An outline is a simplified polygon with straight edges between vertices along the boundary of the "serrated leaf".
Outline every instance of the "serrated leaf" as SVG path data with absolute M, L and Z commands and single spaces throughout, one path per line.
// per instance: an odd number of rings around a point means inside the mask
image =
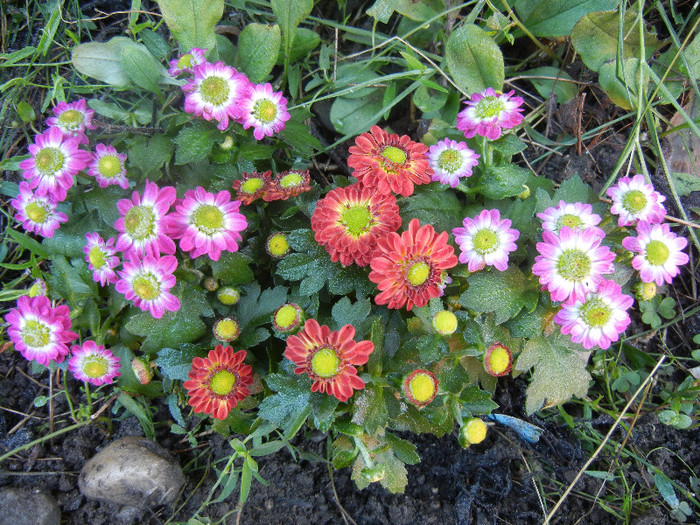
M 406 464 L 413 465 L 420 463 L 420 456 L 416 453 L 417 447 L 412 443 L 387 432 L 384 438 L 390 445 L 393 452 L 399 460 Z
M 498 90 L 502 88 L 505 76 L 503 56 L 498 46 L 487 32 L 472 24 L 465 24 L 449 35 L 445 51 L 445 60 L 452 77 L 457 85 L 465 92 L 470 95 L 476 92 L 482 91 L 489 87 Z
M 525 183 L 530 175 L 531 171 L 513 164 L 506 164 L 504 165 L 490 166 L 487 171 L 479 180 L 479 192 L 487 198 L 498 200 L 519 195 L 523 192 Z
M 373 384 L 367 384 L 363 390 L 354 394 L 355 408 L 355 412 L 353 415 L 352 422 L 365 428 L 367 434 L 373 435 L 381 428 L 385 426 L 388 420 L 388 412 L 384 397 L 384 389 Z
M 279 25 L 270 25 L 254 23 L 249 23 L 241 32 L 238 39 L 238 60 L 242 70 L 248 77 L 251 82 L 260 83 L 266 79 L 272 70 L 276 62 L 281 44 L 281 31 Z
M 473 385 L 466 388 L 460 393 L 460 400 L 462 407 L 470 412 L 474 415 L 480 415 L 489 414 L 494 410 L 495 410 L 500 406 L 495 402 L 493 401 L 490 393 L 482 390 L 477 386 Z
M 322 432 L 327 432 L 335 420 L 336 410 L 340 402 L 335 396 L 317 392 L 311 394 L 311 407 L 314 420 L 314 424 L 317 429 Z
M 459 297 L 459 303 L 468 308 L 479 313 L 494 312 L 496 325 L 514 317 L 526 303 L 528 299 L 526 290 L 528 282 L 522 272 L 515 266 L 510 266 L 504 273 L 495 270 L 478 272 L 468 276 L 469 288 Z
M 420 361 L 425 365 L 441 360 L 449 354 L 449 347 L 444 337 L 438 334 L 431 334 L 421 337 L 416 341 L 415 346 L 419 353 Z
M 578 174 L 575 174 L 568 179 L 562 182 L 560 186 L 555 192 L 551 205 L 556 206 L 559 202 L 561 200 L 568 203 L 574 203 L 578 202 L 585 203 L 589 202 L 589 198 L 591 190 L 590 186 L 583 182 Z
M 287 298 L 287 288 L 282 286 L 278 286 L 272 289 L 266 289 L 261 293 L 259 284 L 255 282 L 243 287 L 244 293 L 237 306 L 237 319 L 241 327 L 242 331 L 270 322 L 270 317 L 274 311 L 285 303 Z
M 346 325 L 351 325 L 357 329 L 362 325 L 369 315 L 371 308 L 371 303 L 368 298 L 360 299 L 353 304 L 348 297 L 344 297 L 335 304 L 332 309 L 332 316 L 336 323 L 336 329 L 339 329 Z M 361 335 L 359 332 L 357 335 Z
M 167 348 L 161 349 L 155 362 L 160 369 L 164 377 L 171 380 L 187 381 L 189 372 L 192 368 L 192 362 L 195 357 L 205 357 L 206 353 L 193 345 L 183 344 L 179 349 Z
M 266 377 L 267 386 L 278 393 L 266 397 L 259 406 L 258 416 L 285 430 L 286 425 L 294 419 L 295 415 L 303 412 L 307 406 L 310 395 L 311 380 L 298 374 L 293 377 L 280 374 L 271 374 Z
M 187 52 L 195 47 L 210 50 L 215 48 L 216 42 L 214 28 L 223 15 L 224 0 L 157 0 L 160 10 L 167 25 L 173 35 L 178 41 L 183 52 Z
M 204 159 L 210 153 L 213 146 L 217 139 L 218 133 L 213 130 L 206 128 L 203 124 L 197 126 L 187 127 L 182 129 L 173 141 L 177 146 L 175 154 L 175 164 L 180 165 L 186 164 Z
M 97 286 L 91 277 L 91 273 L 88 269 L 86 262 L 82 259 L 72 259 L 70 263 L 64 256 L 58 256 L 53 258 L 50 269 L 50 275 L 48 279 L 49 288 L 53 295 L 55 294 L 59 297 L 67 299 L 74 304 L 88 297 L 98 295 Z
M 433 225 L 437 232 L 446 231 L 450 232 L 454 228 L 462 225 L 463 216 L 461 204 L 454 191 L 440 191 L 433 184 L 431 188 L 417 188 L 411 198 L 403 200 L 401 204 L 401 215 L 405 226 L 411 219 L 417 218 L 422 225 L 427 224 Z
M 142 87 L 160 96 L 161 92 L 158 81 L 163 75 L 167 74 L 167 70 L 159 63 L 143 45 L 129 46 L 122 49 L 121 54 L 121 59 L 124 70 L 135 86 Z

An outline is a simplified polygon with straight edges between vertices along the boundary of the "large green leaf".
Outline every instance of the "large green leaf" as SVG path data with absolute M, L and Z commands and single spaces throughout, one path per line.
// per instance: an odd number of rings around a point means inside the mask
M 251 82 L 260 83 L 265 80 L 276 63 L 281 43 L 281 33 L 279 25 L 270 25 L 250 23 L 241 32 L 238 39 L 238 59 L 241 69 L 248 77 Z
M 622 66 L 618 68 L 616 61 L 612 61 L 605 64 L 599 69 L 599 82 L 602 88 L 614 103 L 624 109 L 629 110 L 635 107 L 640 86 L 639 82 L 640 62 L 639 58 L 628 58 L 623 61 Z M 645 84 L 643 90 L 648 85 L 649 79 L 645 74 Z
M 389 22 L 389 20 L 397 6 L 400 0 L 376 0 L 374 4 L 367 10 L 367 14 L 369 15 L 378 21 L 385 24 Z
M 72 53 L 72 63 L 78 72 L 108 84 L 116 86 L 126 86 L 133 85 L 132 80 L 124 68 L 122 61 L 122 53 L 125 49 L 146 48 L 126 37 L 115 37 L 106 42 L 90 42 L 74 46 Z
M 502 88 L 505 76 L 503 56 L 498 46 L 487 32 L 472 24 L 466 24 L 450 34 L 447 42 L 445 52 L 445 59 L 449 70 L 455 82 L 461 89 L 469 94 L 491 87 L 498 90 Z
M 616 9 L 621 0 L 540 0 L 535 2 L 527 2 L 527 11 L 524 15 L 522 8 L 518 10 L 518 14 L 523 18 L 523 23 L 534 36 L 546 37 L 568 36 L 577 21 L 583 16 L 591 12 Z M 518 9 L 518 3 L 515 8 Z
M 195 47 L 208 50 L 216 47 L 216 41 L 214 29 L 223 14 L 224 0 L 156 0 L 159 6 L 164 19 L 174 37 L 177 39 L 183 52 L 187 52 Z
M 290 53 L 294 40 L 296 29 L 303 19 L 310 14 L 313 7 L 313 0 L 271 0 L 270 4 L 275 15 L 282 32 L 285 60 L 285 64 L 288 64 Z
M 142 87 L 160 96 L 161 92 L 159 85 L 159 80 L 167 71 L 144 46 L 138 45 L 136 46 L 127 46 L 122 49 L 121 56 L 122 66 L 134 85 Z

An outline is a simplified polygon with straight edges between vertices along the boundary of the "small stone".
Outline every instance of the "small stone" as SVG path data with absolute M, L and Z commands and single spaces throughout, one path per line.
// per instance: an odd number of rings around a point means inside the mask
M 60 525 L 60 510 L 54 498 L 46 494 L 11 488 L 0 489 L 0 525 Z
M 129 436 L 115 441 L 101 451 L 84 465 L 78 479 L 79 489 L 85 497 L 106 502 L 137 507 L 156 505 L 166 505 L 173 502 L 184 483 L 185 479 L 180 466 L 172 460 L 165 449 L 145 438 Z

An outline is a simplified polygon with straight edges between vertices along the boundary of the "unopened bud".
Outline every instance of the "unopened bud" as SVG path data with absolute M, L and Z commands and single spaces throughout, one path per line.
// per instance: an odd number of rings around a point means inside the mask
M 511 371 L 513 362 L 512 355 L 509 349 L 500 343 L 495 343 L 488 348 L 484 356 L 484 367 L 487 373 L 495 377 L 500 377 L 506 375 Z
M 371 482 L 378 482 L 383 480 L 386 476 L 386 468 L 382 465 L 376 465 L 370 468 L 365 468 L 361 470 L 362 476 L 367 480 Z
M 408 401 L 416 406 L 421 407 L 425 406 L 432 402 L 438 391 L 439 382 L 433 373 L 427 370 L 417 369 L 406 376 L 403 382 L 403 392 Z
M 225 287 L 218 290 L 217 297 L 222 304 L 231 306 L 237 304 L 240 299 L 240 292 L 237 288 L 231 287 Z
M 648 283 L 639 283 L 635 288 L 635 294 L 638 300 L 643 301 L 651 301 L 655 296 L 657 292 L 657 286 L 655 282 L 650 282 Z
M 442 310 L 434 315 L 432 322 L 434 328 L 440 335 L 448 335 L 453 334 L 457 330 L 458 322 L 457 318 L 454 313 L 447 310 Z
M 458 441 L 461 447 L 466 448 L 471 445 L 480 443 L 485 439 L 487 432 L 487 426 L 480 418 L 471 418 L 460 428 L 458 436 Z
M 149 383 L 153 377 L 153 373 L 148 360 L 142 357 L 134 357 L 131 362 L 132 369 L 136 377 L 141 384 L 145 385 Z

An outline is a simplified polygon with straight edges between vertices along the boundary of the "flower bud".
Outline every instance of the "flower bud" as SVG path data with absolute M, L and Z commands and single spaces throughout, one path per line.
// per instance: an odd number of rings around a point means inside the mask
M 384 466 L 380 464 L 372 467 L 365 468 L 361 470 L 361 475 L 367 480 L 371 482 L 378 482 L 383 480 L 386 476 L 386 470 Z
M 287 303 L 278 308 L 272 315 L 272 322 L 274 330 L 281 334 L 289 335 L 297 331 L 304 322 L 304 312 L 300 306 L 294 303 Z
M 151 368 L 150 363 L 146 358 L 140 357 L 134 357 L 131 362 L 131 366 L 134 374 L 141 384 L 145 385 L 149 383 L 153 377 L 153 373 Z
M 466 449 L 469 445 L 481 443 L 485 439 L 487 432 L 487 426 L 480 418 L 471 418 L 464 423 L 464 425 L 460 428 L 458 436 L 458 441 L 461 446 Z
M 287 234 L 279 232 L 271 235 L 266 242 L 266 250 L 269 255 L 274 258 L 281 259 L 285 257 L 290 251 L 290 246 L 287 239 Z
M 217 297 L 222 304 L 231 306 L 237 304 L 240 299 L 240 292 L 237 288 L 231 287 L 225 287 L 218 290 Z
M 224 140 L 224 141 L 219 144 L 219 146 L 223 151 L 227 151 L 231 150 L 234 144 L 233 138 L 229 135 L 227 135 Z
M 439 382 L 433 373 L 427 370 L 417 369 L 406 376 L 403 382 L 403 391 L 405 396 L 409 402 L 420 408 L 427 405 L 433 401 L 438 391 Z
M 213 328 L 213 335 L 218 341 L 227 342 L 235 341 L 239 336 L 241 331 L 239 323 L 235 319 L 227 317 L 217 320 Z
M 495 343 L 488 348 L 484 356 L 484 367 L 487 373 L 495 377 L 500 377 L 506 375 L 511 371 L 513 362 L 512 355 L 509 349 L 500 343 Z
M 657 292 L 657 287 L 655 282 L 643 283 L 643 282 L 636 285 L 635 290 L 635 295 L 638 300 L 643 301 L 651 301 L 655 296 Z
M 203 287 L 208 291 L 213 292 L 217 290 L 219 288 L 219 284 L 217 280 L 211 277 L 208 277 L 204 279 L 203 283 Z
M 528 199 L 531 195 L 531 191 L 528 185 L 523 184 L 524 191 L 519 194 L 518 197 L 520 200 L 524 200 Z
M 442 310 L 434 315 L 432 322 L 434 328 L 440 335 L 451 335 L 456 331 L 458 324 L 457 316 L 449 310 Z
M 27 295 L 31 298 L 41 296 L 47 296 L 47 286 L 45 282 L 41 279 L 37 279 L 27 291 Z

